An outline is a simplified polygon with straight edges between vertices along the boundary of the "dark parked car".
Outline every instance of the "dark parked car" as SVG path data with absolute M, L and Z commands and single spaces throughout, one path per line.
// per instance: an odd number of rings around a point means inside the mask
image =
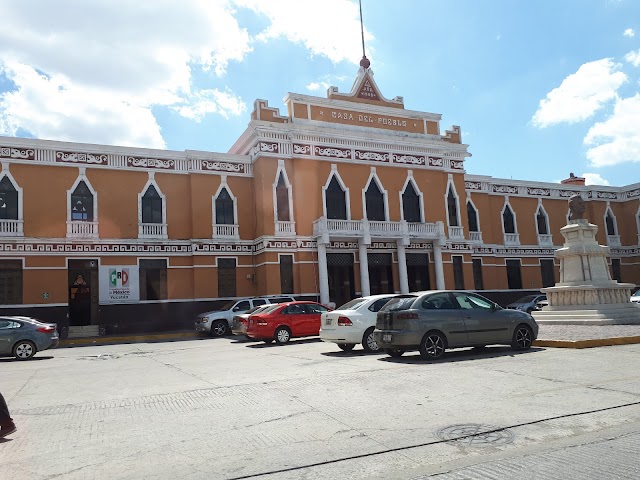
M 429 291 L 392 298 L 378 313 L 374 334 L 375 340 L 389 355 L 398 357 L 408 350 L 419 350 L 423 357 L 429 359 L 439 359 L 447 348 L 468 347 L 481 347 L 492 344 L 506 344 L 517 350 L 527 350 L 538 335 L 538 326 L 532 316 L 522 311 L 504 309 L 487 299 L 474 293 L 463 291 Z
M 508 305 L 507 304 L 507 308 L 512 309 L 520 310 L 529 313 L 538 309 L 538 302 L 546 300 L 546 295 L 541 295 L 527 295 Z
M 20 360 L 24 360 L 32 358 L 37 352 L 57 347 L 59 342 L 59 338 L 56 325 L 44 323 L 30 317 L 12 316 L 0 317 L 0 356 L 13 356 Z

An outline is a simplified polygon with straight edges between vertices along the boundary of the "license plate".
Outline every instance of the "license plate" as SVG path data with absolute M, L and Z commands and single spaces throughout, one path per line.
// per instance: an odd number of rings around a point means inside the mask
M 326 319 L 325 320 L 325 325 L 331 325 L 332 323 L 332 319 L 328 318 Z
M 383 334 L 382 338 L 383 342 L 391 342 L 392 340 L 392 335 L 390 334 Z

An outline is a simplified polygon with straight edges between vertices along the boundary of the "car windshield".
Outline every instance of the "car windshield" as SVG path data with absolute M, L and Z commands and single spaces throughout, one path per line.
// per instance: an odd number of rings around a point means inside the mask
M 217 311 L 223 311 L 230 310 L 236 303 L 236 301 L 232 301 L 228 302 L 218 309 Z
M 342 305 L 335 310 L 355 310 L 364 304 L 367 300 L 368 299 L 362 298 L 358 298 L 350 301 Z
M 640 290 L 639 290 L 635 292 L 632 296 L 635 297 L 640 297 Z
M 535 300 L 538 296 L 536 295 L 530 295 L 522 297 L 515 302 L 513 303 L 529 303 Z
M 396 297 L 391 299 L 380 311 L 396 311 L 409 309 L 415 301 L 417 297 L 413 296 L 408 296 L 406 297 Z

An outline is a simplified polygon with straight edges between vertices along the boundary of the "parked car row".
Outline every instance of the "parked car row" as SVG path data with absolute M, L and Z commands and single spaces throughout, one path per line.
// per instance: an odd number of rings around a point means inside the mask
M 12 356 L 19 360 L 27 360 L 31 358 L 38 352 L 58 347 L 59 342 L 59 337 L 56 324 L 52 324 L 44 323 L 30 317 L 16 316 L 4 316 L 0 318 L 0 356 Z
M 234 334 L 269 343 L 284 344 L 297 337 L 319 336 L 322 341 L 336 344 L 341 350 L 350 351 L 360 344 L 367 353 L 382 350 L 391 356 L 397 357 L 410 350 L 418 350 L 424 358 L 439 359 L 448 348 L 469 347 L 481 347 L 498 344 L 509 345 L 516 350 L 529 349 L 538 334 L 538 326 L 526 307 L 518 309 L 505 309 L 478 294 L 465 291 L 426 291 L 400 295 L 387 294 L 369 296 L 352 300 L 335 310 L 316 302 L 287 300 L 277 303 L 274 297 L 267 303 L 258 305 L 241 313 L 238 309 L 230 326 L 225 326 L 224 333 L 229 328 Z M 224 319 L 219 312 L 207 312 L 196 319 L 196 331 L 206 331 L 204 325 L 211 324 L 211 335 L 218 335 L 215 324 Z M 254 304 L 255 298 L 228 304 L 222 312 L 233 312 L 242 301 L 242 306 Z

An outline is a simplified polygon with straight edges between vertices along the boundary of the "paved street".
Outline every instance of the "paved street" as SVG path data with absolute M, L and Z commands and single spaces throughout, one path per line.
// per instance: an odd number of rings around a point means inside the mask
M 19 429 L 9 440 L 0 441 L 0 477 L 18 480 L 47 479 L 233 478 L 304 479 L 345 478 L 451 479 L 564 478 L 637 478 L 640 437 L 640 344 L 580 350 L 538 348 L 519 354 L 497 346 L 480 353 L 469 350 L 449 352 L 443 362 L 426 363 L 413 353 L 394 360 L 382 355 L 363 355 L 361 349 L 345 354 L 332 345 L 312 340 L 295 341 L 285 347 L 226 339 L 205 339 L 167 343 L 86 347 L 43 352 L 30 363 L 0 359 L 0 390 L 5 396 Z

